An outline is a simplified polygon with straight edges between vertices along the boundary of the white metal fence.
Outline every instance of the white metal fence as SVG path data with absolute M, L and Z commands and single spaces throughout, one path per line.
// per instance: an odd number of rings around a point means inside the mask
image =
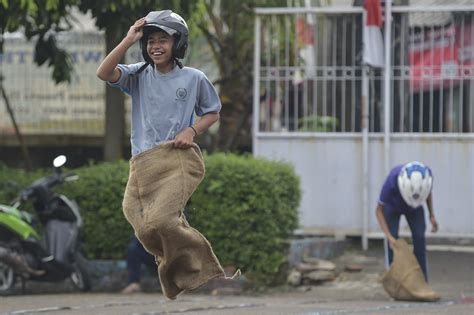
M 361 132 L 362 45 L 363 13 L 362 8 L 336 8 L 288 9 L 284 10 L 274 9 L 259 9 L 259 71 L 261 100 L 259 108 L 259 131 L 272 132 L 289 131 L 296 132 Z M 471 7 L 449 6 L 451 18 L 442 22 L 441 26 L 431 19 L 433 14 L 425 8 L 393 7 L 392 43 L 390 47 L 391 65 L 391 132 L 411 132 L 474 133 L 474 48 L 474 21 Z M 383 70 L 372 69 L 369 74 L 370 90 L 370 131 L 378 132 L 383 130 Z M 439 7 L 432 11 L 444 10 Z
M 434 198 L 435 210 L 441 225 L 440 236 L 474 237 L 474 6 L 402 7 L 393 6 L 390 45 L 385 52 L 390 61 L 386 78 L 384 69 L 372 69 L 362 64 L 363 43 L 362 38 L 366 17 L 361 7 L 291 8 L 257 9 L 255 28 L 254 117 L 254 155 L 290 161 L 302 179 L 303 199 L 300 208 L 300 227 L 304 232 L 362 234 L 366 246 L 367 237 L 381 237 L 374 210 L 381 186 L 390 167 L 412 160 L 422 160 L 433 169 L 435 176 Z
M 263 14 L 259 16 L 260 34 L 260 90 L 263 100 L 260 104 L 259 130 L 269 132 L 289 131 L 294 132 L 322 131 L 327 132 L 351 132 L 360 131 L 360 99 L 361 75 L 362 68 L 360 64 L 361 32 L 354 26 L 362 24 L 361 10 L 355 8 L 343 11 L 332 9 L 314 9 L 309 13 L 303 9 L 292 9 L 293 14 Z M 270 9 L 261 12 L 279 12 Z
M 392 32 L 394 36 L 391 47 L 392 67 L 391 121 L 391 130 L 397 132 L 413 132 L 470 133 L 474 132 L 474 107 L 473 103 L 474 89 L 474 24 L 472 7 L 461 7 L 451 6 L 445 11 L 441 8 L 423 8 L 423 12 L 416 8 L 393 8 L 393 17 Z M 433 12 L 443 12 L 447 18 L 441 21 L 431 20 Z

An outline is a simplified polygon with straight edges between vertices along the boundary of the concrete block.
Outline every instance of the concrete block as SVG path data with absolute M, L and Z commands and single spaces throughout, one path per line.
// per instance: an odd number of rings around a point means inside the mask
M 288 266 L 290 269 L 294 267 L 302 262 L 304 257 L 310 257 L 323 259 L 327 259 L 329 260 L 335 258 L 343 253 L 345 246 L 345 240 L 337 240 L 333 238 L 327 237 L 313 237 L 311 238 L 307 238 L 291 240 L 290 243 L 288 257 Z

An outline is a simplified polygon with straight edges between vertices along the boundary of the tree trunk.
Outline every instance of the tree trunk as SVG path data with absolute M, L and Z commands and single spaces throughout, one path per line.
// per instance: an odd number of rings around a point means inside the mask
M 105 120 L 104 153 L 104 161 L 115 161 L 123 158 L 123 148 L 125 132 L 125 98 L 123 92 L 116 88 L 111 87 L 107 83 L 106 88 L 106 99 Z M 107 54 L 117 45 L 117 37 L 114 31 L 109 28 L 105 31 L 106 41 L 106 50 Z
M 2 83 L 0 80 L 0 87 L 2 96 L 5 102 L 6 107 L 12 123 L 15 131 L 15 133 L 19 142 L 22 154 L 24 159 L 25 165 L 25 167 L 27 171 L 31 171 L 32 169 L 32 165 L 27 145 L 25 143 L 19 128 L 16 122 L 16 121 L 13 110 L 11 107 L 10 103 Z
M 252 111 L 251 94 L 247 91 L 252 91 L 252 86 L 247 84 L 244 85 L 241 83 L 247 81 L 236 77 L 232 82 L 224 82 L 221 86 L 221 91 L 220 95 L 222 104 L 222 108 L 220 114 L 220 119 L 218 143 L 218 148 L 223 151 L 234 151 L 238 148 L 240 143 L 244 147 L 251 147 L 251 126 L 249 123 L 250 115 Z M 253 83 L 250 79 L 248 82 Z

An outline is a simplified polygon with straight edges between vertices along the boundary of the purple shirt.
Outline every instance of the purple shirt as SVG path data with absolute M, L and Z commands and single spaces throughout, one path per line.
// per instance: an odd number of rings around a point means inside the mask
M 382 188 L 379 199 L 379 204 L 389 206 L 393 208 L 393 210 L 401 212 L 409 212 L 423 207 L 421 206 L 417 208 L 413 208 L 406 203 L 403 198 L 399 190 L 397 180 L 398 182 L 398 176 L 400 172 L 404 165 L 398 165 L 393 168 L 388 175 Z M 428 167 L 430 174 L 432 174 L 431 170 Z

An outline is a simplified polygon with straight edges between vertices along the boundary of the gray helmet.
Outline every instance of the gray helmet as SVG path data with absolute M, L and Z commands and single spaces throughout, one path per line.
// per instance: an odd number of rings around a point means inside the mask
M 143 35 L 140 40 L 140 44 L 142 52 L 142 55 L 147 64 L 154 64 L 147 52 L 147 43 L 148 37 L 153 31 L 161 30 L 170 35 L 175 37 L 175 42 L 173 48 L 172 54 L 175 60 L 184 58 L 188 45 L 188 39 L 189 31 L 185 20 L 180 16 L 170 10 L 164 10 L 160 11 L 151 11 L 145 18 L 145 25 L 143 29 Z M 181 68 L 183 66 L 178 62 Z

